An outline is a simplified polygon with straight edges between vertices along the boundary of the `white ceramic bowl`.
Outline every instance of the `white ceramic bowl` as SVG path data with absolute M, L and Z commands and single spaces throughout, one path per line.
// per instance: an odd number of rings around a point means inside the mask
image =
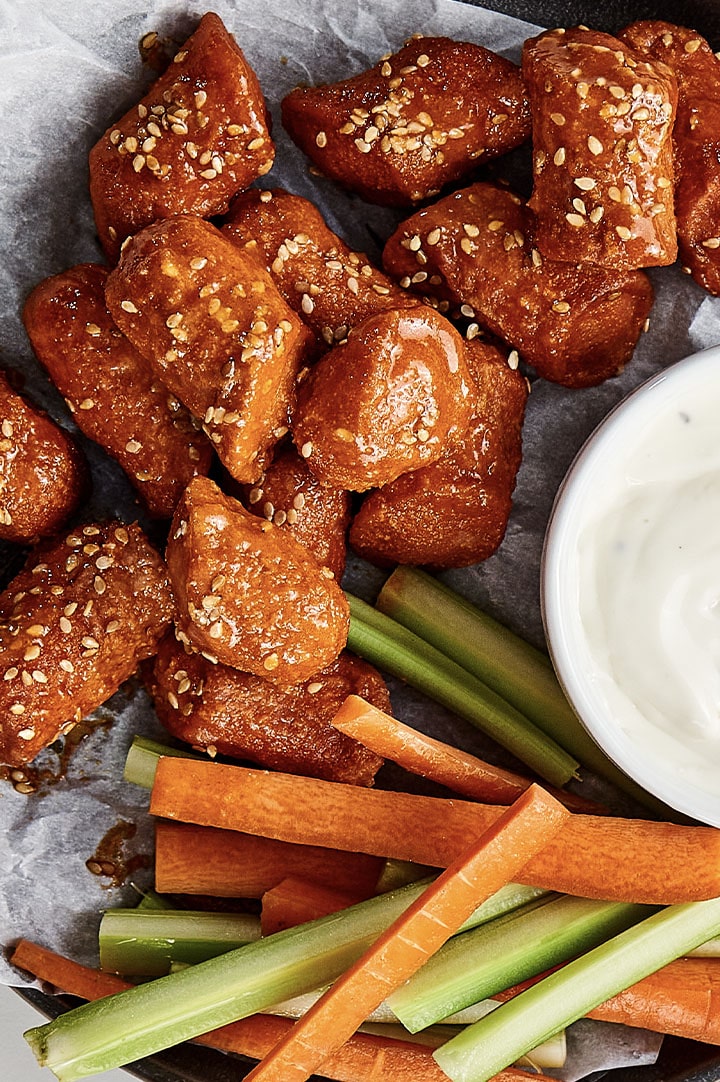
M 545 539 L 542 570 L 543 618 L 551 656 L 559 679 L 581 722 L 608 757 L 630 777 L 672 808 L 705 823 L 720 826 L 720 700 L 717 704 L 718 736 L 711 741 L 689 738 L 687 728 L 673 730 L 676 714 L 667 726 L 659 727 L 638 709 L 616 673 L 623 670 L 624 652 L 614 654 L 623 661 L 605 664 L 618 644 L 610 642 L 610 650 L 598 649 L 597 626 L 611 639 L 613 622 L 600 615 L 598 582 L 604 581 L 593 563 L 594 575 L 588 575 L 587 551 L 597 544 L 599 516 L 613 507 L 613 488 L 641 457 L 643 469 L 653 456 L 642 443 L 644 431 L 659 423 L 674 427 L 687 404 L 714 397 L 717 420 L 718 465 L 720 461 L 720 347 L 714 347 L 680 361 L 637 388 L 606 417 L 577 455 L 558 492 Z M 650 672 L 652 684 L 658 658 L 649 656 L 645 673 L 645 639 L 636 635 L 632 643 L 643 642 L 638 654 L 643 678 Z M 718 556 L 717 575 L 720 581 L 720 521 L 702 523 L 711 532 Z M 672 453 L 665 445 L 654 468 L 662 474 L 662 456 Z M 717 623 L 720 630 L 720 605 L 716 606 Z M 701 502 L 701 517 L 710 515 Z M 627 509 L 619 519 L 625 528 Z M 720 668 L 720 658 L 714 658 L 716 669 Z M 634 621 L 637 612 L 627 614 Z

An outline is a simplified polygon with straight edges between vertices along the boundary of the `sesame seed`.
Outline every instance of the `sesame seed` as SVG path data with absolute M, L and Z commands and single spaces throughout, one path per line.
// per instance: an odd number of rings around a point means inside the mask
M 216 170 L 212 168 L 200 171 L 200 176 L 205 179 L 210 180 L 215 179 L 218 175 Z
M 323 131 L 319 131 L 316 136 L 315 140 L 316 144 L 319 148 L 323 148 L 327 146 L 327 134 Z
M 29 727 L 19 731 L 17 735 L 21 739 L 28 741 L 32 740 L 35 736 L 35 730 Z
M 68 673 L 74 672 L 74 668 L 73 663 L 66 659 L 61 659 L 59 662 L 59 667 L 64 671 Z
M 469 223 L 463 223 L 463 229 L 467 236 L 472 237 L 477 237 L 480 231 L 477 225 Z
M 277 653 L 272 652 L 263 659 L 263 668 L 269 671 L 275 670 L 279 665 L 279 659 Z
M 265 143 L 264 137 L 257 137 L 250 142 L 247 146 L 247 150 L 253 151 L 261 148 Z
M 519 365 L 519 355 L 517 350 L 512 350 L 509 354 L 507 360 L 508 365 L 511 369 L 516 370 Z
M 568 302 L 564 301 L 555 301 L 552 305 L 552 310 L 558 313 L 564 314 L 570 311 L 570 306 Z
M 720 245 L 720 237 L 712 237 L 704 240 L 702 242 L 703 247 L 710 249 L 717 249 Z
M 303 312 L 307 315 L 313 314 L 314 307 L 314 303 L 312 299 L 306 292 L 302 297 L 301 304 L 301 308 Z
M 43 625 L 38 624 L 34 624 L 27 628 L 27 635 L 31 637 L 35 637 L 44 635 L 45 629 Z
M 613 186 L 608 189 L 608 195 L 611 200 L 615 202 L 622 202 L 622 194 L 618 188 Z
M 588 191 L 594 189 L 596 186 L 596 182 L 593 178 L 587 177 L 579 177 L 574 180 L 574 184 L 583 191 Z
M 488 229 L 493 232 L 497 232 L 503 228 L 504 222 L 500 220 L 495 219 L 490 221 L 488 225 Z
M 643 121 L 649 119 L 650 115 L 649 109 L 645 107 L 641 107 L 633 112 L 633 120 Z
M 131 439 L 126 443 L 125 448 L 126 452 L 131 454 L 135 454 L 139 452 L 142 448 L 142 443 L 135 439 Z
M 40 654 L 40 646 L 37 644 L 33 644 L 25 650 L 24 657 L 24 661 L 30 661 L 36 659 Z
M 36 683 L 45 684 L 48 682 L 47 676 L 40 670 L 34 670 L 32 673 L 32 678 Z
M 558 126 L 563 126 L 566 121 L 564 115 L 559 113 L 552 113 L 550 116 L 551 121 Z
M 567 213 L 565 216 L 568 223 L 574 227 L 579 228 L 585 225 L 585 218 L 581 214 L 573 213 Z
M 583 215 L 587 214 L 586 206 L 583 200 L 577 197 L 572 200 L 572 204 L 574 208 L 579 214 Z
M 560 166 L 564 164 L 566 159 L 566 151 L 564 147 L 560 147 L 554 154 L 553 161 L 556 166 Z
M 463 251 L 467 254 L 472 254 L 473 250 L 474 250 L 472 242 L 467 236 L 461 238 L 460 242 L 460 246 Z
M 307 441 L 301 446 L 300 451 L 302 458 L 309 458 L 312 454 L 313 447 L 312 442 Z
M 431 246 L 433 246 L 437 244 L 441 238 L 441 232 L 440 228 L 435 228 L 429 232 L 426 238 L 426 243 Z
M 604 149 L 602 142 L 594 136 L 592 135 L 588 137 L 587 144 L 588 148 L 592 154 L 596 156 L 602 154 Z
M 25 711 L 25 706 L 20 703 L 15 703 L 10 706 L 10 713 L 17 715 L 22 715 Z
M 684 52 L 691 54 L 697 51 L 700 47 L 702 43 L 700 38 L 696 38 L 687 41 L 684 46 Z
M 619 238 L 624 241 L 631 239 L 632 233 L 630 229 L 625 226 L 620 225 L 615 227 L 615 230 Z
M 597 206 L 590 212 L 589 217 L 590 221 L 594 224 L 596 224 L 602 219 L 604 212 L 604 206 Z
M 123 310 L 129 313 L 136 314 L 138 313 L 138 309 L 132 301 L 128 300 L 122 300 L 120 306 Z

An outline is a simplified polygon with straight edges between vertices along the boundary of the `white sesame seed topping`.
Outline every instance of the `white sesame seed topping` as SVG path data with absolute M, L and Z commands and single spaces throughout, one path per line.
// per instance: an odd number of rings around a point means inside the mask
M 597 156 L 603 153 L 604 148 L 602 143 L 595 136 L 591 135 L 588 138 L 587 142 L 588 148 L 593 155 Z

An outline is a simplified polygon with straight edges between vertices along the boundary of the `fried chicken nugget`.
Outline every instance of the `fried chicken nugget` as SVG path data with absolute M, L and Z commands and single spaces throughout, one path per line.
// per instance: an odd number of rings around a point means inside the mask
M 105 132 L 90 153 L 90 192 L 100 240 L 110 262 L 116 261 L 123 240 L 156 220 L 184 213 L 205 217 L 225 213 L 232 197 L 270 169 L 274 158 L 267 108 L 257 78 L 235 41 L 216 14 L 208 13 L 143 99 Z
M 617 374 L 630 359 L 653 303 L 653 289 L 647 276 L 639 271 L 627 271 L 556 261 L 541 256 L 535 244 L 535 216 L 513 192 L 485 183 L 479 183 L 455 193 L 416 213 L 398 228 L 384 248 L 384 266 L 408 288 L 452 304 L 470 306 L 478 323 L 518 350 L 543 378 L 572 387 L 591 386 Z
M 0 597 L 0 648 L 3 658 L 0 686 L 0 762 L 16 766 L 31 762 L 41 750 L 110 697 L 146 658 L 153 655 L 173 616 L 173 601 L 165 566 L 138 526 L 112 522 L 85 524 L 60 541 L 44 544 Z
M 78 507 L 88 485 L 89 476 L 84 456 L 72 437 L 45 414 L 13 389 L 4 372 L 0 371 L 0 539 L 25 544 L 58 533 Z
M 196 478 L 190 483 L 175 513 L 167 548 L 167 562 L 178 606 L 177 634 L 180 640 L 202 652 L 207 658 L 252 673 L 283 687 L 303 682 L 334 661 L 346 644 L 350 613 L 347 602 L 330 569 L 321 566 L 309 552 L 287 532 L 247 512 L 239 502 L 227 496 L 208 478 Z
M 293 397 L 295 378 L 304 351 L 312 340 L 310 332 L 282 299 L 265 269 L 225 238 L 215 227 L 198 218 L 182 216 L 153 224 L 128 242 L 105 287 L 108 309 L 119 328 L 151 364 L 167 388 L 198 418 L 226 468 L 240 482 L 255 482 L 262 472 L 264 456 L 287 430 L 288 415 Z
M 674 174 L 672 136 L 677 100 L 676 79 L 667 64 L 650 62 L 614 36 L 583 28 L 553 30 L 524 42 L 522 68 L 530 99 L 533 122 L 533 153 L 534 189 L 529 205 L 537 216 L 536 242 L 541 255 L 556 260 L 590 263 L 621 270 L 671 264 L 678 256 L 673 201 Z
M 282 102 L 282 122 L 296 143 L 324 174 L 373 203 L 405 206 L 437 194 L 443 185 L 467 175 L 479 159 L 489 160 L 523 143 L 530 136 L 530 114 L 520 69 L 510 61 L 477 45 L 444 37 L 412 37 L 396 54 L 383 57 L 373 68 L 337 84 L 295 88 Z
M 435 569 L 467 566 L 484 560 L 498 548 L 506 531 L 515 481 L 521 458 L 521 434 L 528 389 L 527 382 L 517 369 L 512 369 L 499 349 L 476 339 L 466 344 L 466 357 L 471 376 L 470 393 L 472 416 L 469 428 L 448 441 L 439 460 L 403 476 L 368 495 L 354 519 L 350 530 L 350 543 L 358 554 L 378 565 L 402 564 L 425 565 Z
M 359 492 L 388 483 L 403 473 L 438 459 L 447 437 L 469 423 L 468 380 L 463 341 L 451 324 L 430 307 L 421 306 L 399 311 L 389 310 L 370 317 L 353 329 L 346 342 L 329 351 L 301 380 L 292 425 L 294 443 L 320 483 Z
M 115 326 L 105 304 L 105 286 L 109 270 L 97 264 L 83 264 L 44 281 L 31 292 L 23 311 L 24 324 L 36 355 L 67 402 L 82 432 L 105 448 L 123 467 L 150 516 L 170 519 L 180 495 L 193 476 L 208 472 L 213 451 L 206 437 L 192 423 L 189 413 L 158 379 L 149 364 Z
M 347 695 L 358 694 L 383 710 L 390 708 L 389 694 L 381 675 L 365 662 L 346 652 L 316 675 L 298 685 L 284 690 L 259 677 L 221 664 L 213 665 L 197 654 L 188 654 L 172 635 L 166 635 L 155 662 L 152 695 L 160 721 L 174 737 L 210 753 L 248 760 L 270 769 L 369 787 L 383 759 L 332 727 L 331 722 Z
M 348 492 L 342 489 L 320 484 L 293 446 L 289 446 L 278 452 L 255 486 L 245 490 L 244 498 L 247 508 L 288 532 L 314 555 L 320 564 L 330 568 L 338 582 L 342 579 L 346 558 L 346 533 L 350 520 L 350 497 Z
M 326 224 L 319 210 L 308 200 L 280 189 L 261 191 L 253 188 L 233 201 L 222 232 L 235 243 L 255 253 L 267 267 L 280 292 L 287 302 L 326 345 L 331 346 L 345 339 L 350 329 L 369 316 L 389 308 L 397 309 L 415 306 L 419 301 L 371 264 L 364 253 L 354 252 Z
M 675 201 L 680 258 L 697 283 L 714 295 L 720 295 L 720 132 L 718 126 L 720 115 L 720 61 L 706 40 L 693 30 L 660 21 L 645 21 L 630 25 L 618 35 L 639 54 L 667 64 L 676 76 L 678 87 L 677 117 L 673 131 L 676 176 Z

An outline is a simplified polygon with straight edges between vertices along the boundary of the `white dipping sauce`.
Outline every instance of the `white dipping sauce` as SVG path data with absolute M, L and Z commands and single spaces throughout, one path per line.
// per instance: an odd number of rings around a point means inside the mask
M 559 675 L 574 706 L 606 753 L 641 784 L 681 811 L 720 825 L 720 350 L 715 349 L 673 367 L 627 400 L 595 434 L 571 472 L 559 500 L 548 536 L 545 565 L 545 618 L 551 649 Z

